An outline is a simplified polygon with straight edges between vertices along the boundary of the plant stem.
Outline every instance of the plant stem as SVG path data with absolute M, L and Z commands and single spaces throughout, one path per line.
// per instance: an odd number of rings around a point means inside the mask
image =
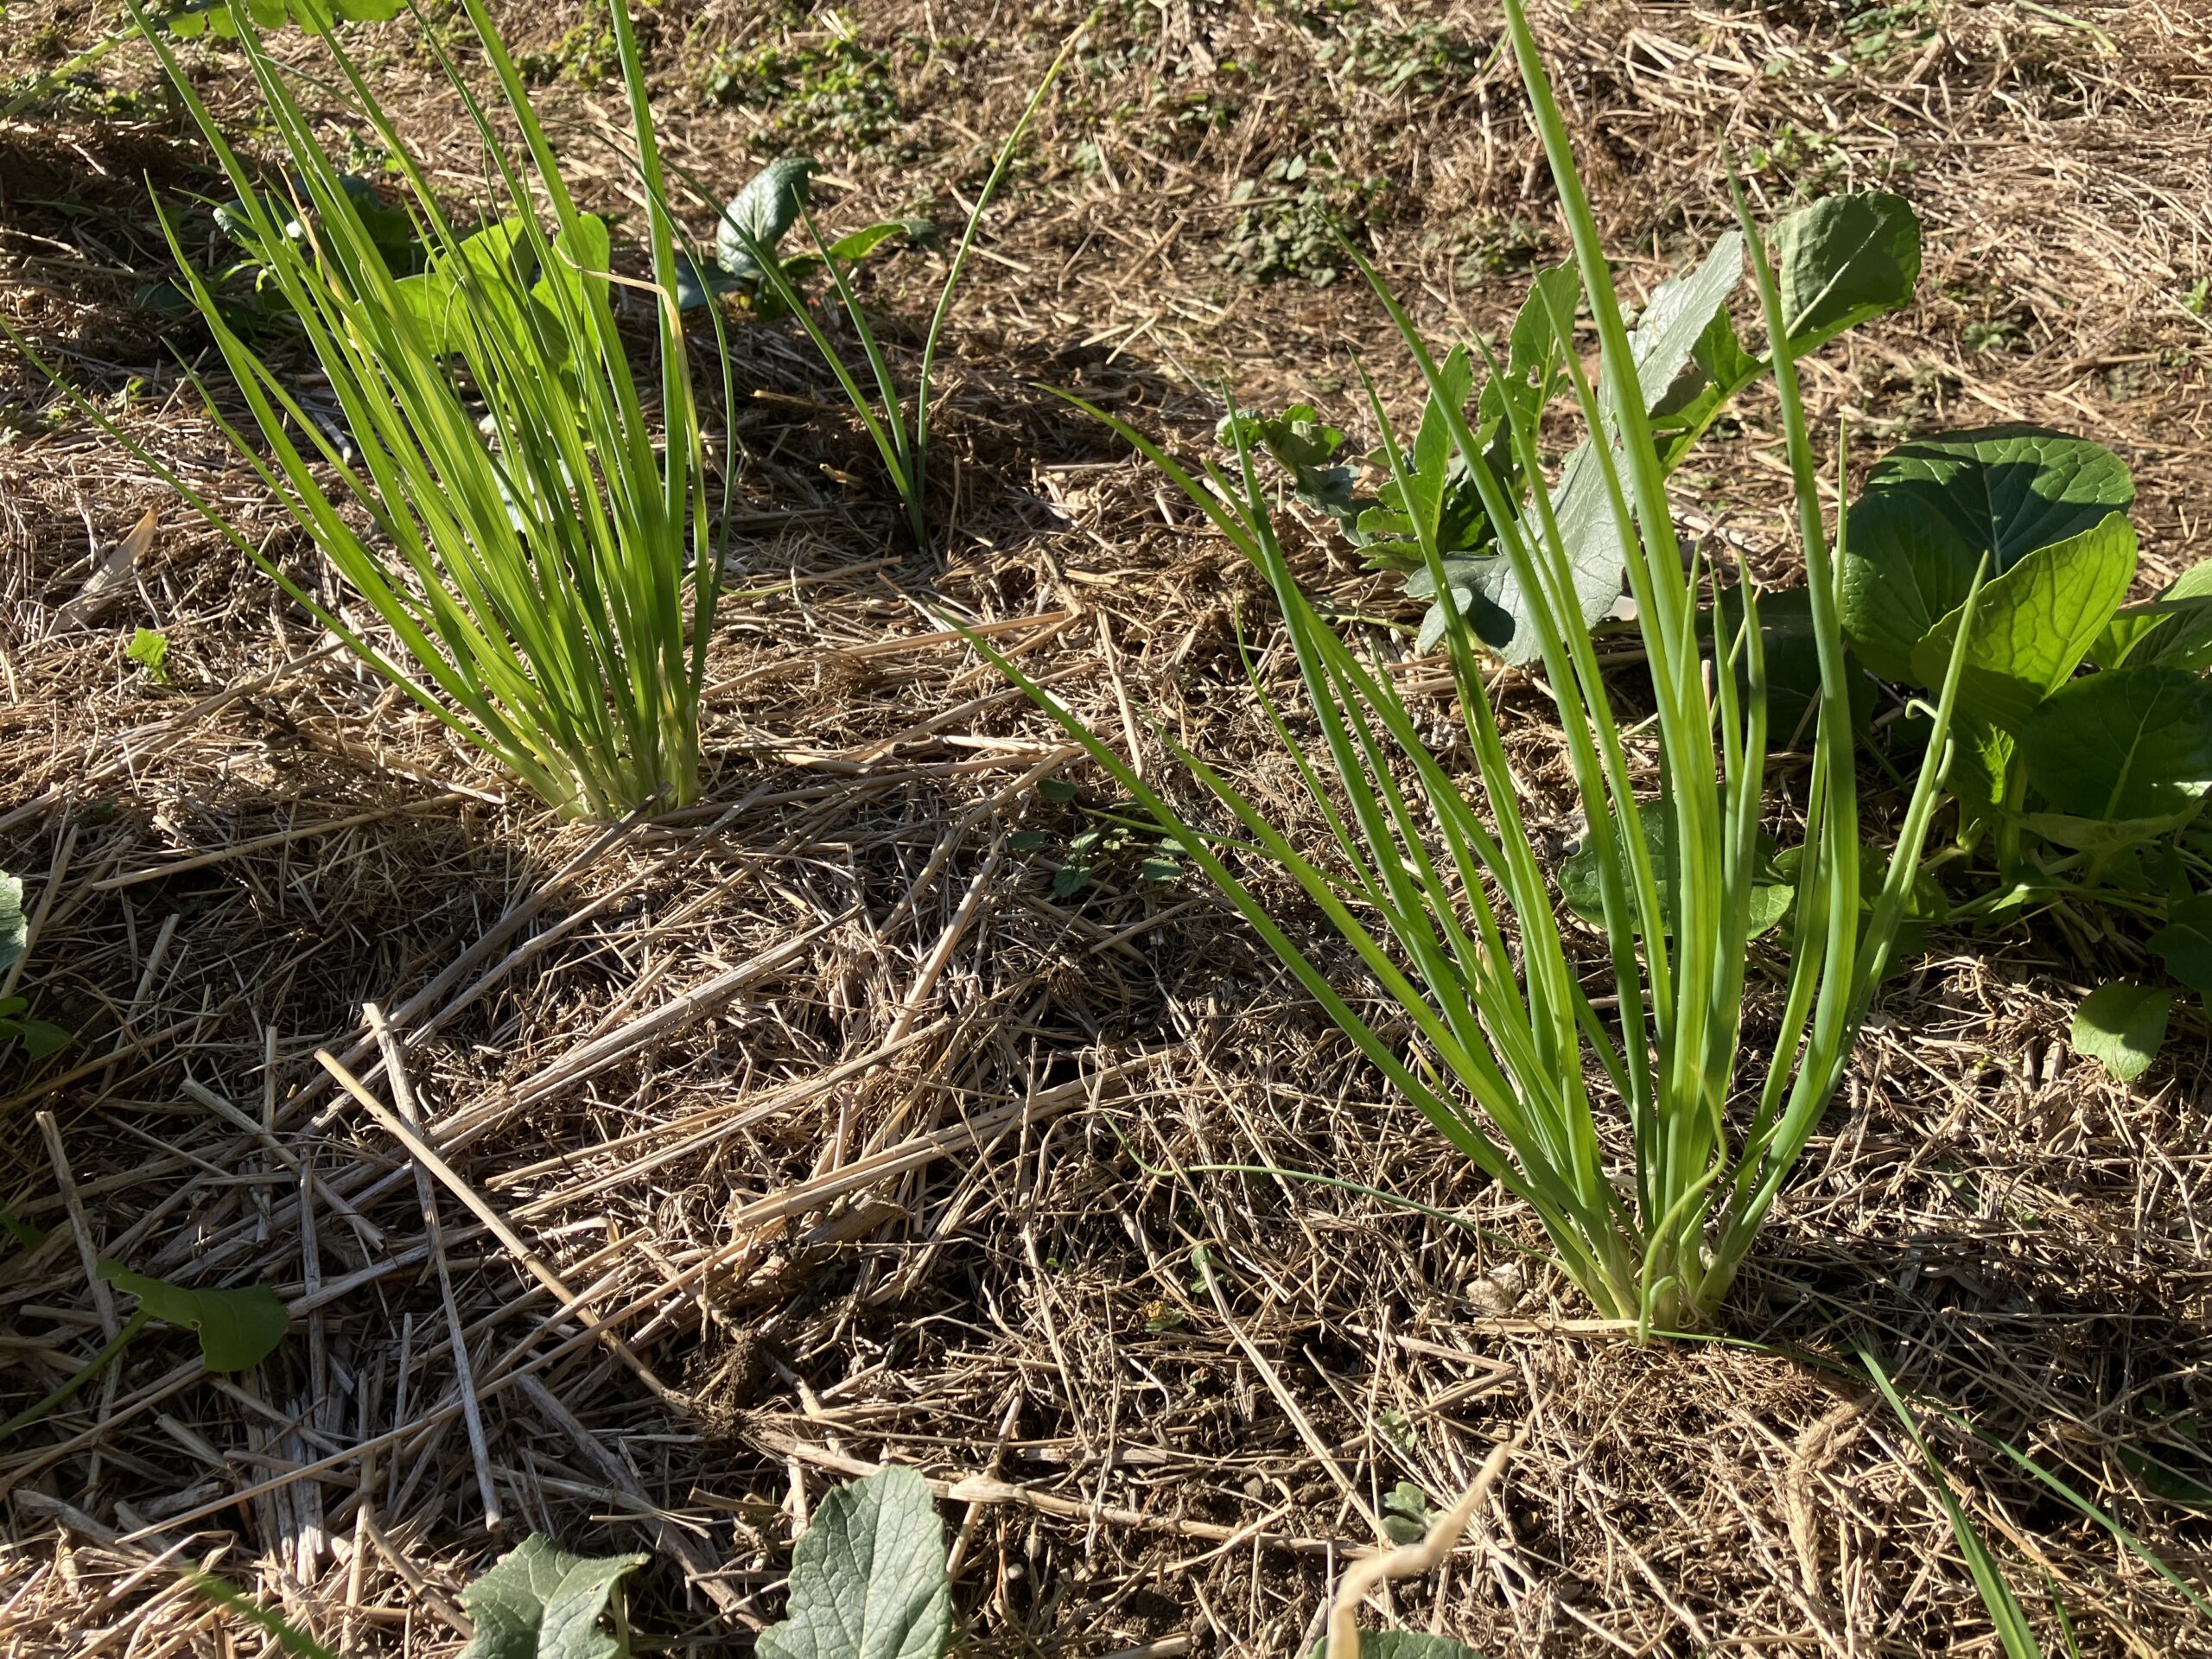
M 0 1426 L 0 1441 L 4 1441 L 59 1408 L 101 1373 L 144 1327 L 151 1317 L 143 1305 L 115 1335 L 79 1372 L 62 1383 L 48 1395 Z

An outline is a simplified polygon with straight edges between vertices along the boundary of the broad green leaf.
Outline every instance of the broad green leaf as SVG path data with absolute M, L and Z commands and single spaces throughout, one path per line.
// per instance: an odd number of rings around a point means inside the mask
M 2100 666 L 2111 668 L 2124 663 L 2156 663 L 2196 671 L 2212 665 L 2212 559 L 2196 563 L 2162 590 L 2152 602 L 2115 616 L 2091 653 Z
M 2142 1075 L 2155 1059 L 2165 1037 L 2172 995 L 2168 988 L 2113 982 L 2096 988 L 2079 1006 L 2072 1024 L 2072 1044 L 2078 1052 L 2099 1061 L 2112 1076 L 2124 1083 Z
M 205 1365 L 211 1371 L 238 1371 L 259 1363 L 275 1351 L 289 1328 L 289 1312 L 273 1289 L 264 1284 L 232 1290 L 186 1287 L 133 1273 L 110 1261 L 99 1264 L 99 1277 L 137 1298 L 149 1314 L 168 1324 L 192 1328 L 198 1333 Z
M 1648 411 L 1678 410 L 1690 404 L 1708 378 L 1695 356 L 1745 276 L 1744 242 L 1739 232 L 1723 235 L 1697 270 L 1659 285 L 1630 339 L 1630 357 Z M 1620 596 L 1626 562 L 1609 492 L 1588 438 L 1566 458 L 1554 499 L 1558 524 L 1586 625 L 1607 615 Z M 1473 572 L 1475 590 L 1486 603 L 1470 607 L 1477 634 L 1508 663 L 1532 662 L 1540 653 L 1530 611 L 1504 559 L 1486 561 Z M 1624 477 L 1627 466 L 1616 448 L 1617 464 Z
M 1939 622 L 1961 607 L 1970 589 L 1979 556 L 1948 520 L 1904 494 L 1868 492 L 1849 509 L 1841 575 L 1841 618 L 1849 642 L 1871 670 L 1888 681 L 1908 682 L 1914 678 L 1913 656 L 1920 642 Z
M 22 890 L 21 879 L 0 870 L 0 973 L 12 966 L 24 953 L 28 938 L 28 922 L 22 910 Z
M 741 291 L 746 285 L 726 272 L 715 263 L 698 264 L 689 251 L 679 249 L 676 255 L 677 302 L 681 309 L 696 309 L 706 306 L 712 296 Z
M 2031 426 L 2016 424 L 1951 433 L 1907 442 L 1892 450 L 1877 464 L 1867 481 L 1864 496 L 1896 495 L 1941 516 L 1974 556 L 1993 554 L 1993 575 L 2000 575 L 2024 553 L 2079 534 L 2133 503 L 2135 491 L 2126 465 L 2112 452 L 2091 441 Z
M 1394 1630 L 1383 1631 L 1360 1631 L 1359 1636 L 1360 1659 L 1483 1659 L 1478 1651 L 1453 1639 L 1427 1633 Z M 1327 1641 L 1325 1637 L 1310 1652 L 1307 1659 L 1329 1659 Z
M 2152 818 L 2182 812 L 2212 784 L 2212 684 L 2179 670 L 2156 666 L 2127 666 L 2078 679 L 2053 692 L 2021 726 L 2020 742 L 2030 779 L 2054 810 L 2077 817 L 2113 820 Z
M 1985 585 L 1978 600 L 1959 693 L 1961 709 L 2015 731 L 2041 701 L 2070 678 L 2133 581 L 2137 554 L 2136 533 L 2125 514 L 2113 512 L 2088 531 L 2027 552 Z M 1941 689 L 1963 615 L 1963 605 L 1945 615 L 1920 641 L 1912 652 L 1910 678 L 1923 688 Z
M 73 1034 L 64 1028 L 40 1020 L 29 1020 L 0 1014 L 0 1043 L 21 1041 L 26 1058 L 35 1061 L 46 1058 L 67 1046 L 73 1039 Z M 9 999 L 9 1002 L 20 1003 L 22 999 Z
M 624 1644 L 600 1628 L 600 1621 L 624 1578 L 650 1560 L 645 1554 L 593 1558 L 569 1555 L 543 1534 L 533 1534 L 461 1593 L 475 1628 L 460 1659 L 625 1659 Z
M 950 1638 L 951 1605 L 942 1527 L 928 1485 L 913 1469 L 895 1465 L 830 1492 L 817 1508 L 813 1522 L 794 1548 L 788 1618 L 762 1632 L 755 1649 L 758 1659 L 939 1659 Z
M 1864 192 L 1827 198 L 1792 213 L 1776 226 L 1772 237 L 1783 303 L 1791 340 L 1802 350 L 1811 349 L 1844 330 L 1907 303 L 1914 291 L 1921 265 L 1921 229 L 1916 213 L 1903 197 L 1884 192 Z
M 2164 925 L 2148 942 L 2149 949 L 2162 959 L 2170 976 L 2197 992 L 2212 1007 L 2212 894 L 2198 894 L 2174 906 Z
M 925 220 L 881 221 L 840 237 L 829 245 L 829 253 L 847 267 L 861 263 L 893 236 L 903 234 L 918 242 L 931 228 Z M 803 252 L 782 262 L 785 273 L 795 282 L 823 263 L 819 252 Z
M 747 240 L 770 254 L 798 219 L 808 199 L 812 163 L 809 158 L 792 157 L 776 160 L 760 171 L 723 209 L 716 239 L 717 261 L 727 274 L 744 281 L 758 282 L 764 275 Z
M 587 275 L 593 276 L 602 288 L 613 258 L 611 236 L 605 219 L 586 213 L 558 232 L 551 242 L 551 255 L 532 292 L 550 306 L 555 285 L 568 295 L 570 303 L 581 307 L 585 304 Z

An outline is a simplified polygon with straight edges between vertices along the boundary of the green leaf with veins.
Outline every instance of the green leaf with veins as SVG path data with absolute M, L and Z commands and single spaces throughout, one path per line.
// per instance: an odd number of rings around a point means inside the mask
M 825 1497 L 792 1554 L 789 1618 L 762 1632 L 754 1650 L 758 1659 L 939 1659 L 950 1639 L 951 1605 L 943 1530 L 928 1484 L 913 1469 L 893 1464 L 869 1477 L 842 1486 Z
M 1978 565 L 1987 556 L 1991 578 L 2000 578 L 2027 553 L 2084 535 L 2132 504 L 2134 490 L 2126 467 L 2111 452 L 2088 441 L 2028 426 L 2007 426 L 1942 435 L 1899 446 L 1878 463 L 1849 515 L 1841 579 L 1844 630 L 1870 667 L 1887 679 L 1916 681 L 1913 653 L 1932 628 L 1964 603 Z
M 2071 1040 L 2076 1052 L 2099 1061 L 2112 1076 L 2121 1081 L 2131 1081 L 2146 1071 L 2157 1057 L 2166 1033 L 2172 995 L 2169 988 L 2115 982 L 2099 986 L 2082 1001 L 2072 1021 Z
M 2194 565 L 2161 591 L 2153 601 L 2114 617 L 2090 654 L 2100 667 L 2111 668 L 2125 663 L 2155 663 L 2197 671 L 2212 665 L 2212 558 Z
M 2030 781 L 2055 810 L 2077 817 L 2111 820 L 2151 818 L 2180 813 L 2212 786 L 2212 683 L 2175 668 L 2131 665 L 2088 677 L 2061 687 L 2036 709 L 2021 728 L 2020 744 Z
M 754 250 L 771 257 L 785 233 L 798 222 L 809 197 L 812 162 L 805 157 L 785 157 L 768 164 L 726 205 L 717 227 L 716 257 L 724 272 L 743 282 L 758 282 L 764 275 Z
M 1792 213 L 1775 228 L 1771 239 L 1792 343 L 1800 355 L 1811 352 L 1848 327 L 1909 302 L 1920 269 L 1920 226 L 1910 203 L 1889 193 L 1870 192 L 1829 198 Z M 1694 273 L 1660 285 L 1630 339 L 1630 349 L 1664 470 L 1676 468 L 1732 398 L 1770 366 L 1743 347 L 1726 308 L 1744 272 L 1742 237 L 1731 231 Z M 1602 620 L 1620 595 L 1625 560 L 1608 491 L 1586 441 L 1567 457 L 1555 497 L 1557 516 L 1586 622 Z M 1530 662 L 1538 653 L 1527 605 L 1503 559 L 1463 572 L 1476 601 L 1467 607 L 1478 635 L 1509 663 Z M 1440 633 L 1440 618 L 1424 622 L 1423 634 Z
M 130 1272 L 114 1262 L 103 1262 L 99 1268 L 99 1278 L 137 1298 L 143 1312 L 155 1319 L 197 1331 L 207 1370 L 220 1372 L 242 1370 L 266 1358 L 280 1344 L 289 1326 L 289 1310 L 271 1287 L 261 1284 L 240 1289 L 205 1289 L 179 1286 Z
M 1800 351 L 1811 350 L 1842 331 L 1905 304 L 1915 289 L 1921 267 L 1921 233 L 1916 214 L 1904 198 L 1885 192 L 1862 192 L 1827 198 L 1792 213 L 1777 226 L 1771 238 L 1784 315 L 1789 319 L 1789 333 Z
M 2126 515 L 2113 512 L 2093 527 L 2061 542 L 2034 549 L 1985 584 L 1979 596 L 1961 676 L 1959 706 L 1977 716 L 2016 731 L 2042 699 L 2067 682 L 2102 631 L 2134 578 L 2137 538 Z M 1963 604 L 1934 626 L 1913 648 L 1912 682 L 1932 690 L 1942 687 L 1964 613 Z
M 568 1554 L 543 1535 L 533 1534 L 461 1593 L 475 1629 L 459 1659 L 626 1659 L 626 1643 L 600 1629 L 600 1621 L 620 1591 L 621 1580 L 651 1559 L 643 1554 L 592 1559 Z

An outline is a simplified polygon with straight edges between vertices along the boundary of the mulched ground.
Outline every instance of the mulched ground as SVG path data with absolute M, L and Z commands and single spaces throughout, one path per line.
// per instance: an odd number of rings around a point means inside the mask
M 1344 1556 L 1402 1480 L 1447 1502 L 1499 1440 L 1526 1433 L 1473 1537 L 1441 1571 L 1393 1587 L 1389 1615 L 1496 1655 L 1804 1653 L 1904 1656 L 1999 1650 L 1923 1464 L 1851 1360 L 1864 1340 L 1915 1394 L 1962 1414 L 2093 1497 L 2189 1581 L 2209 1567 L 2202 1449 L 2211 1284 L 2197 1208 L 2209 1095 L 2202 1012 L 2183 1007 L 2167 1059 L 2113 1085 L 2065 1039 L 2073 1003 L 2122 957 L 2085 963 L 2050 931 L 1938 933 L 1886 996 L 1716 1334 L 1634 1346 L 1525 1251 L 1535 1230 L 1388 1096 L 1271 957 L 1192 881 L 1141 879 L 1141 849 L 1055 891 L 1079 809 L 1039 793 L 1063 776 L 1110 804 L 1105 785 L 950 629 L 979 623 L 1182 798 L 1155 720 L 1309 825 L 1236 652 L 1270 636 L 1258 587 L 1234 554 L 1096 426 L 1036 388 L 1077 390 L 1196 452 L 1227 382 L 1255 405 L 1312 397 L 1349 425 L 1362 361 L 1409 416 L 1412 375 L 1349 272 L 1318 268 L 1299 214 L 1334 213 L 1440 337 L 1493 328 L 1565 251 L 1491 6 L 1108 4 L 995 209 L 949 340 L 936 550 L 902 538 L 864 435 L 789 322 L 733 320 L 742 511 L 713 656 L 703 804 L 611 832 L 554 820 L 334 653 L 301 612 L 13 352 L 0 357 L 0 862 L 40 917 L 21 990 L 79 1034 L 61 1055 L 0 1071 L 0 1202 L 48 1241 L 0 1262 L 0 1408 L 13 1410 L 74 1370 L 104 1338 L 84 1262 L 104 1255 L 180 1278 L 272 1284 L 293 1304 L 294 1329 L 255 1370 L 206 1377 L 181 1333 L 149 1333 L 99 1385 L 1 1449 L 0 1638 L 10 1654 L 257 1653 L 264 1638 L 212 1607 L 172 1569 L 189 1560 L 249 1588 L 345 1654 L 455 1651 L 461 1587 L 532 1529 L 576 1550 L 651 1552 L 631 1622 L 641 1633 L 721 1652 L 779 1616 L 795 1529 L 830 1485 L 887 1459 L 916 1464 L 948 1495 L 958 1605 L 978 1652 L 1280 1655 L 1316 1636 Z M 1625 288 L 1646 290 L 1725 223 L 1720 144 L 1740 157 L 1760 209 L 1879 184 L 1910 195 L 1928 233 L 1912 307 L 1831 346 L 1808 372 L 1818 431 L 1848 417 L 1855 466 L 1907 432 L 2024 419 L 2084 433 L 2133 467 L 2147 587 L 2203 555 L 2211 495 L 2212 10 L 2198 1 L 1535 8 Z M 1000 137 L 1082 11 L 857 4 L 842 13 L 668 0 L 645 18 L 672 153 L 715 192 L 773 155 L 822 162 L 819 200 L 833 226 L 918 213 L 957 226 Z M 222 258 L 205 156 L 181 140 L 142 48 L 57 111 L 0 124 L 0 306 L 10 325 L 137 442 L 341 603 L 178 367 L 212 355 L 194 330 L 142 302 L 171 264 L 146 181 L 178 209 L 189 251 Z M 2212 1653 L 2212 1632 L 2137 1558 L 1989 1447 L 1932 1425 L 2050 1652 L 2067 1651 L 2057 1607 L 2085 1654 Z M 1769 404 L 1753 394 L 1677 481 L 1685 515 L 1724 526 L 1768 575 L 1785 573 L 1783 474 Z M 565 1309 L 449 1190 L 434 1243 L 411 1163 L 313 1058 L 325 1048 L 389 1101 L 396 1081 L 363 1006 L 388 1016 L 428 1135 L 576 1300 Z M 497 10 L 572 137 L 584 195 L 621 205 L 593 136 L 620 108 L 588 11 L 570 3 Z M 472 176 L 453 107 L 409 22 L 352 37 L 402 126 L 457 190 Z M 1528 680 L 1499 686 L 1538 834 L 1573 830 L 1573 791 Z M 909 372 L 946 251 L 901 251 L 869 267 L 863 292 Z M 111 8 L 64 0 L 0 36 L 10 73 L 66 57 L 114 25 Z M 1348 612 L 1410 621 L 1416 611 L 1318 535 L 1295 549 L 1303 575 Z M 457 1396 L 439 1253 L 482 1394 L 480 1452 Z M 195 83 L 246 131 L 235 59 L 191 47 Z M 1452 1210 L 1451 1225 L 1294 1177 L 1317 1172 Z M 150 508 L 131 581 L 70 605 Z M 169 640 L 167 684 L 122 655 L 133 627 Z

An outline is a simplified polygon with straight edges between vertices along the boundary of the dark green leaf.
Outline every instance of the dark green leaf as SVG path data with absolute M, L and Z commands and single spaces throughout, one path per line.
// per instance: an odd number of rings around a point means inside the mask
M 789 1618 L 762 1632 L 755 1649 L 758 1659 L 939 1659 L 950 1641 L 952 1608 L 942 1527 L 927 1484 L 912 1468 L 893 1464 L 874 1475 L 836 1489 L 823 1499 L 792 1555 Z
M 679 250 L 676 254 L 677 304 L 682 310 L 704 308 L 714 296 L 741 291 L 746 285 L 713 264 L 699 264 L 688 251 Z
M 43 1020 L 0 1017 L 0 1042 L 21 1041 L 27 1058 L 35 1061 L 48 1058 L 67 1046 L 74 1038 L 67 1030 Z
M 544 1535 L 533 1534 L 462 1592 L 462 1601 L 474 1624 L 474 1632 L 459 1659 L 621 1659 L 625 1645 L 598 1626 L 622 1580 L 651 1559 L 642 1554 L 591 1559 L 569 1555 Z
M 724 208 L 717 231 L 717 261 L 726 273 L 744 282 L 759 282 L 763 275 L 753 248 L 771 256 L 785 233 L 797 222 L 808 199 L 812 163 L 807 157 L 778 159 L 762 170 Z
M 1374 499 L 1357 493 L 1356 470 L 1339 457 L 1348 440 L 1345 431 L 1324 421 L 1310 404 L 1298 404 L 1271 417 L 1241 410 L 1224 417 L 1216 429 L 1218 440 L 1231 445 L 1241 432 L 1245 446 L 1264 451 L 1293 476 L 1295 497 L 1309 508 L 1335 518 L 1357 543 L 1360 537 L 1356 527 L 1361 514 L 1375 505 Z
M 2148 941 L 2150 950 L 2162 959 L 2170 976 L 2197 992 L 2212 1007 L 2212 894 L 2200 894 L 2183 900 L 2171 911 L 2165 925 Z
M 2081 1004 L 2072 1023 L 2072 1043 L 2077 1052 L 2099 1061 L 2112 1076 L 2121 1081 L 2131 1081 L 2146 1071 L 2156 1058 L 2166 1033 L 2172 993 L 2168 988 L 2115 982 L 2098 987 Z
M 1056 778 L 1041 780 L 1038 785 L 1038 792 L 1046 800 L 1058 804 L 1065 804 L 1074 801 L 1078 791 L 1077 785 L 1068 780 Z
M 1029 830 L 1013 833 L 1007 839 L 1008 850 L 1019 853 L 1027 853 L 1039 850 L 1048 843 L 1050 837 L 1045 831 Z
M 1961 683 L 1960 708 L 2007 729 L 2017 730 L 2037 705 L 2072 676 L 2133 581 L 2137 553 L 2136 534 L 2125 514 L 2113 512 L 2091 528 L 2063 541 L 2032 550 L 1985 584 L 1979 596 Z M 1911 656 L 1911 681 L 1929 690 L 1941 689 L 1964 613 L 1963 604 L 1943 617 L 1921 639 Z
M 1771 239 L 1790 337 L 1801 351 L 1810 349 L 1845 329 L 1904 305 L 1910 299 L 1921 267 L 1921 231 L 1916 213 L 1904 198 L 1884 192 L 1865 192 L 1827 198 L 1792 213 L 1775 226 Z
M 2127 666 L 2075 680 L 2056 691 L 2036 709 L 2021 728 L 2021 750 L 2031 782 L 2055 810 L 2077 817 L 2113 820 L 2152 818 L 2181 813 L 2212 783 L 2212 685 L 2177 668 Z
M 238 1371 L 259 1363 L 275 1351 L 289 1327 L 289 1312 L 273 1289 L 264 1284 L 232 1290 L 186 1287 L 132 1273 L 111 1261 L 99 1265 L 99 1277 L 137 1298 L 153 1318 L 197 1331 L 206 1367 L 211 1371 Z

